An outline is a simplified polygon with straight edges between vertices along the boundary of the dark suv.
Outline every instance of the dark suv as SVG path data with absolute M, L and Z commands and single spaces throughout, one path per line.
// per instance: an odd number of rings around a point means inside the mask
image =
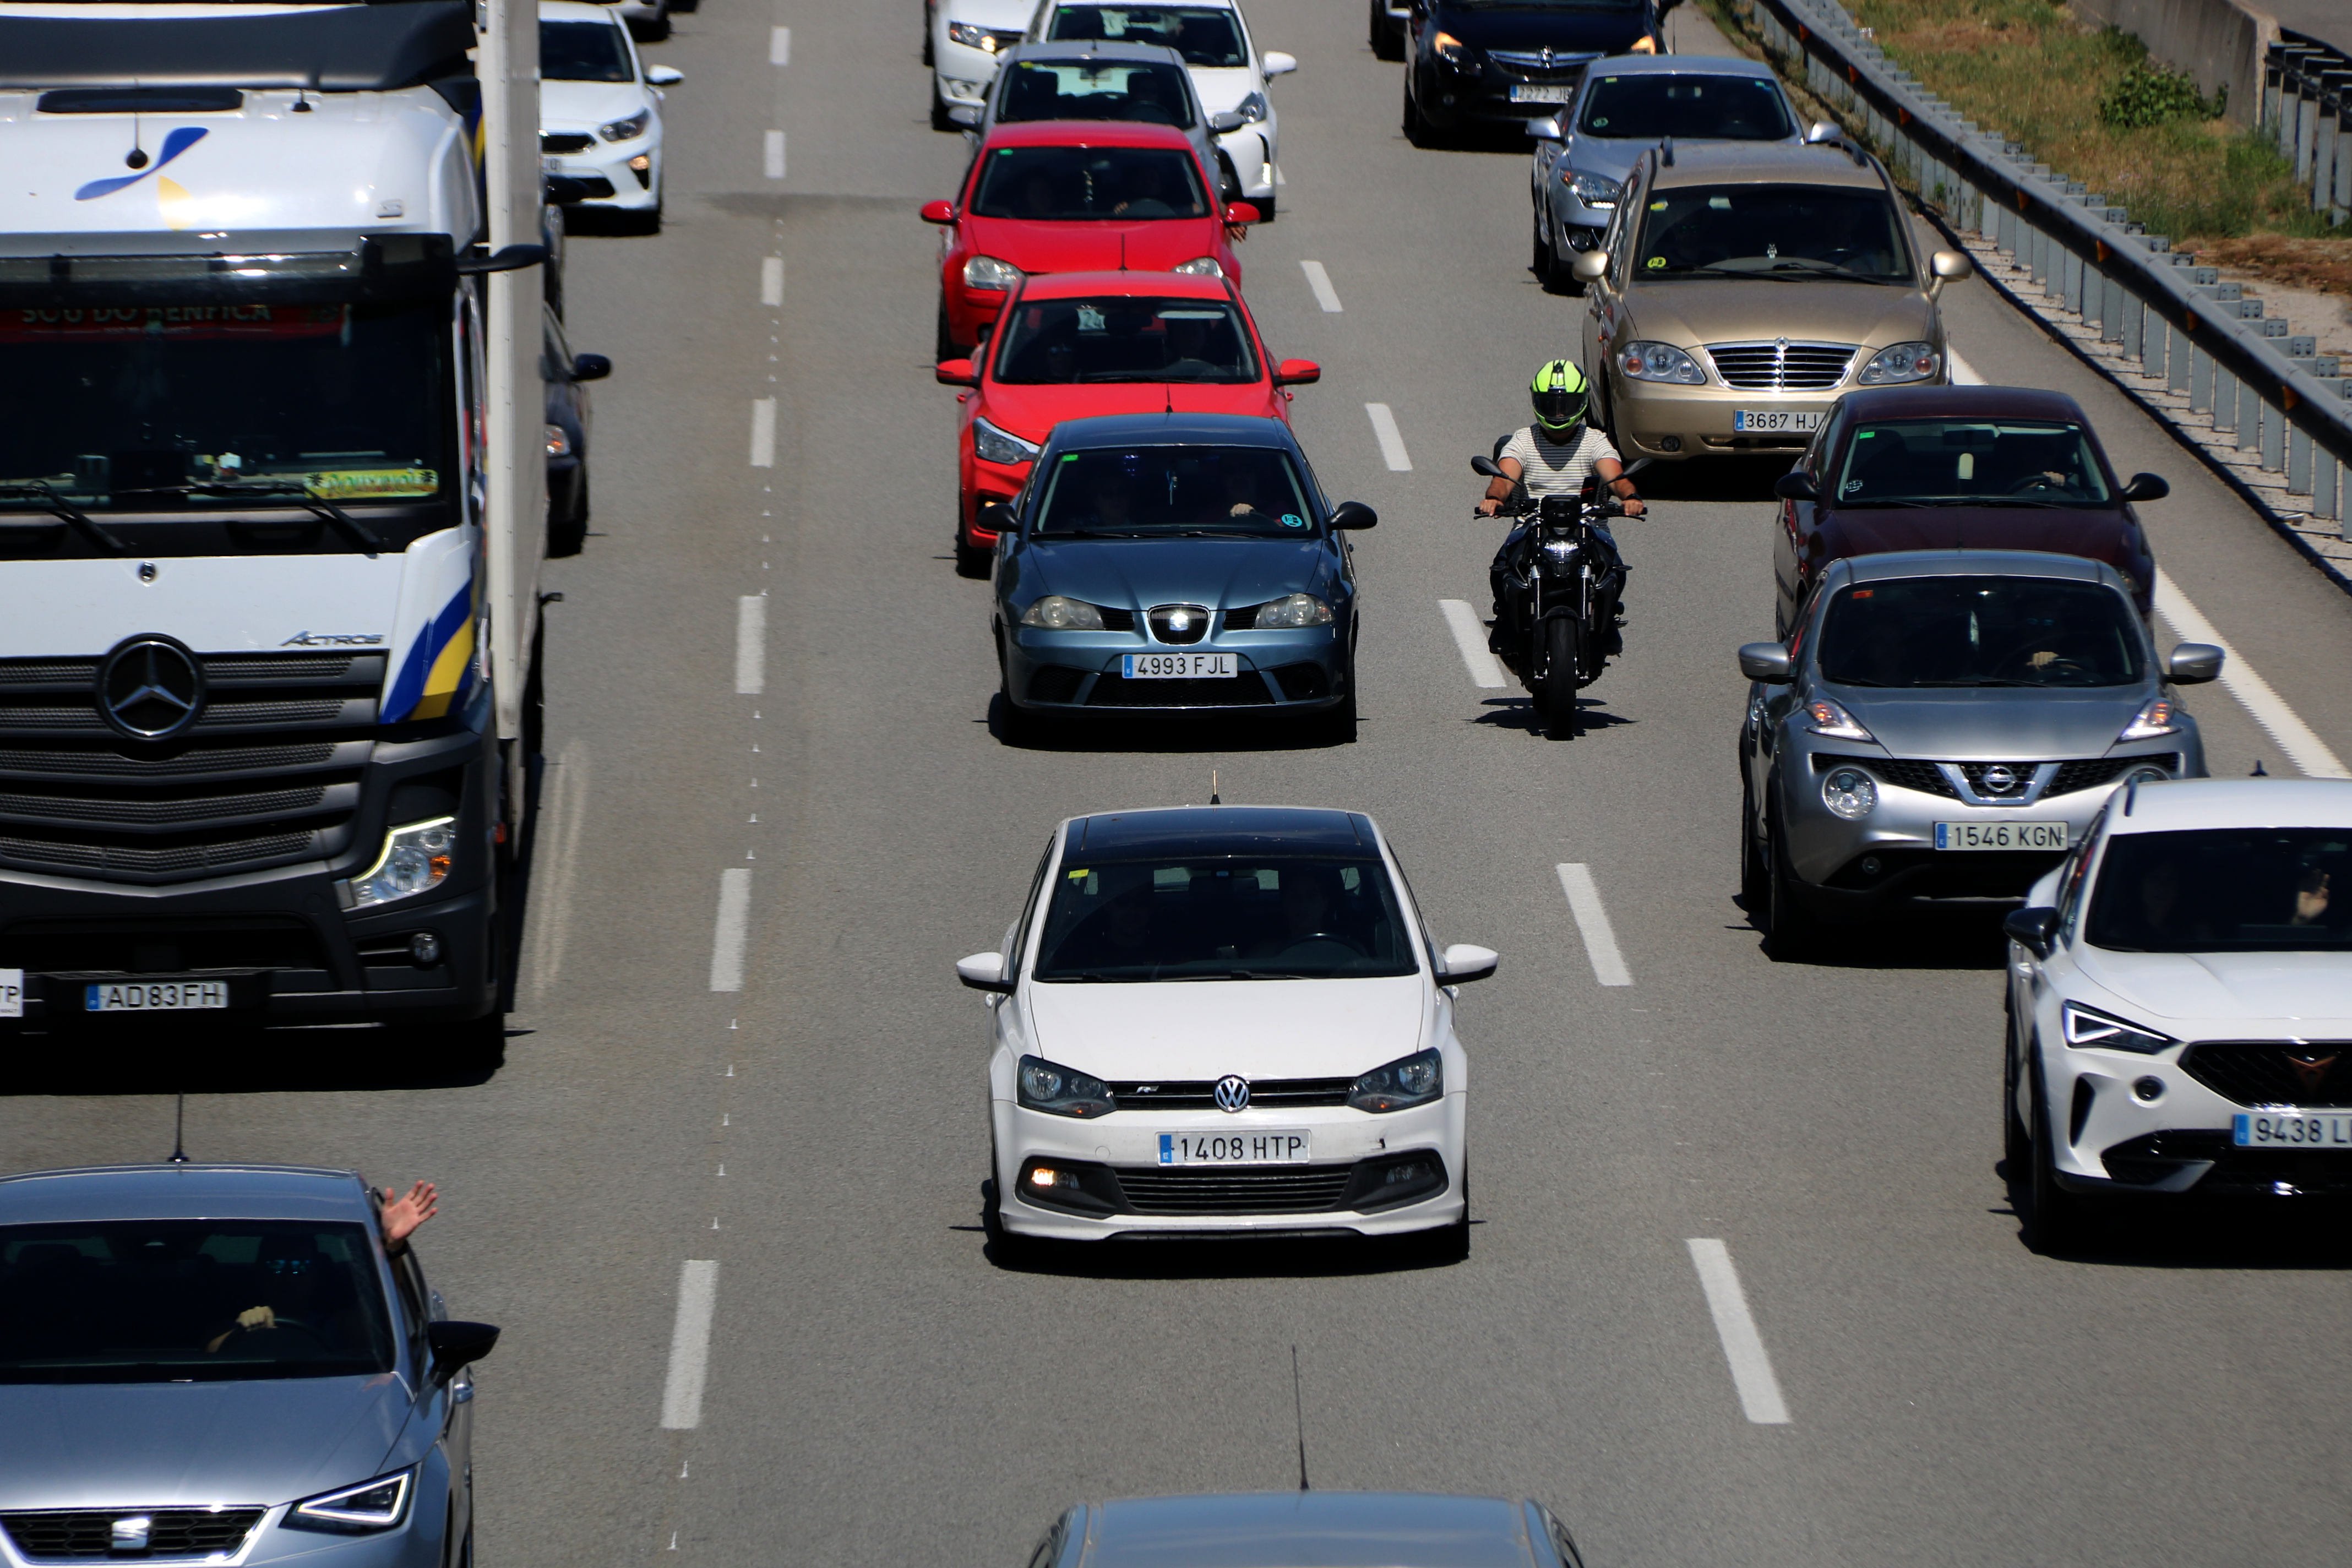
M 1426 145 L 1448 133 L 1484 126 L 1510 128 L 1556 113 L 1573 100 L 1589 64 L 1606 56 L 1660 51 L 1660 20 L 1679 0 L 1412 0 L 1406 38 L 1402 129 L 1413 144 Z

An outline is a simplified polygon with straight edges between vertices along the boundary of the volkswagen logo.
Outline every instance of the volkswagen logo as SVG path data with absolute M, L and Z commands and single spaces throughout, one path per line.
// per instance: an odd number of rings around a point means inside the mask
M 2006 795 L 2016 789 L 2021 782 L 2016 773 L 2007 765 L 1994 764 L 1985 769 L 1981 776 L 1981 789 L 1986 795 Z
M 169 739 L 187 730 L 204 711 L 205 691 L 202 668 L 194 655 L 178 641 L 157 634 L 132 637 L 116 647 L 100 665 L 95 695 L 100 713 L 114 730 L 131 739 L 147 741 Z
M 1230 1114 L 1246 1110 L 1250 1101 L 1250 1088 L 1247 1080 L 1239 1075 L 1227 1075 L 1217 1081 L 1214 1089 L 1214 1096 L 1217 1105 Z

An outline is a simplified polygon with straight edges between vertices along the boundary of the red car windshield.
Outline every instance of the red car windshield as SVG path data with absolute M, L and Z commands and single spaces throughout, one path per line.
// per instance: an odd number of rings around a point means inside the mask
M 984 158 L 969 210 L 977 216 L 1048 221 L 1196 219 L 1210 216 L 1210 207 L 1192 157 L 1183 150 L 1133 147 L 1015 146 L 996 148 Z
M 1923 418 L 1863 425 L 1851 439 L 1831 498 L 1838 507 L 2003 505 L 2104 507 L 2115 504 L 2082 427 L 2066 423 L 1975 418 Z
M 994 380 L 1012 384 L 1137 382 L 1245 384 L 1260 379 L 1257 361 L 1236 309 L 1224 300 L 1114 297 L 1023 301 L 1000 325 Z

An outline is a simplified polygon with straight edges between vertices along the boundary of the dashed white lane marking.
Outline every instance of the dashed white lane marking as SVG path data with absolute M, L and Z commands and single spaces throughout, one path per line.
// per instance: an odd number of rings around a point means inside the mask
M 677 1310 L 663 1399 L 661 1427 L 666 1430 L 692 1430 L 699 1425 L 707 1373 L 715 1303 L 718 1260 L 686 1260 L 681 1266 Z
M 1558 874 L 1598 984 L 1612 987 L 1630 986 L 1633 982 L 1622 955 L 1596 884 L 1588 866 L 1582 863 L 1564 863 L 1557 866 Z
M 709 974 L 709 990 L 715 993 L 739 993 L 744 988 L 745 952 L 747 948 L 751 873 L 750 868 L 731 868 L 721 871 Z
M 741 596 L 739 600 L 734 689 L 737 694 L 758 695 L 764 690 L 764 651 L 767 598 L 757 595 Z
M 1486 630 L 1472 605 L 1457 599 L 1443 599 L 1439 604 L 1464 662 L 1475 684 L 1483 689 L 1500 689 L 1507 685 L 1504 671 L 1487 647 Z
M 1373 426 L 1384 462 L 1391 471 L 1410 471 L 1412 466 L 1396 420 L 1389 405 L 1383 403 L 1368 403 L 1365 407 Z
M 763 259 L 761 266 L 761 298 L 763 306 L 779 307 L 783 301 L 784 272 L 783 259 L 780 257 L 770 257 Z
M 1706 1299 L 1747 1419 L 1758 1425 L 1787 1425 L 1791 1418 L 1725 1243 L 1719 1239 L 1690 1238 L 1686 1243 Z
M 1328 313 L 1340 313 L 1343 308 L 1324 264 L 1316 260 L 1302 260 L 1300 264 L 1309 287 L 1321 310 Z
M 772 180 L 782 180 L 786 174 L 786 148 L 785 132 L 781 130 L 767 130 L 764 134 L 763 155 L 765 177 Z
M 2153 605 L 2182 640 L 2214 644 L 2226 651 L 2220 683 L 2272 738 L 2298 770 L 2307 777 L 2341 779 L 2352 776 L 2337 755 L 2308 727 L 2259 672 L 2246 663 L 2161 568 L 2158 569 Z
M 757 468 L 773 467 L 776 405 L 776 398 L 764 397 L 754 400 L 751 405 L 751 426 L 750 447 L 750 464 Z
M 547 837 L 533 846 L 533 861 L 545 855 L 544 868 L 534 879 L 537 889 L 530 902 L 532 994 L 544 998 L 559 975 L 568 942 L 573 889 L 577 882 L 589 774 L 588 747 L 576 737 L 567 742 L 552 766 L 547 805 L 533 831 Z
M 786 26 L 773 26 L 771 34 L 770 60 L 772 65 L 782 67 L 789 65 L 791 50 L 791 28 Z

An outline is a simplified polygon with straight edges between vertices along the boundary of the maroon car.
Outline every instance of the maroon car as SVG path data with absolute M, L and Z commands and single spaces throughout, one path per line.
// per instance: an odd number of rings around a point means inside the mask
M 2144 472 L 2119 485 L 2084 413 L 2072 398 L 2051 391 L 1981 384 L 1857 389 L 1835 404 L 1801 460 L 1774 487 L 1782 502 L 1775 551 L 1776 633 L 1785 638 L 1821 572 L 1838 559 L 1889 552 L 1952 548 L 2055 552 L 2110 563 L 2126 577 L 2143 616 L 2150 612 L 2155 566 L 2147 542 L 2130 502 L 2162 499 L 2169 490 L 2162 478 Z

